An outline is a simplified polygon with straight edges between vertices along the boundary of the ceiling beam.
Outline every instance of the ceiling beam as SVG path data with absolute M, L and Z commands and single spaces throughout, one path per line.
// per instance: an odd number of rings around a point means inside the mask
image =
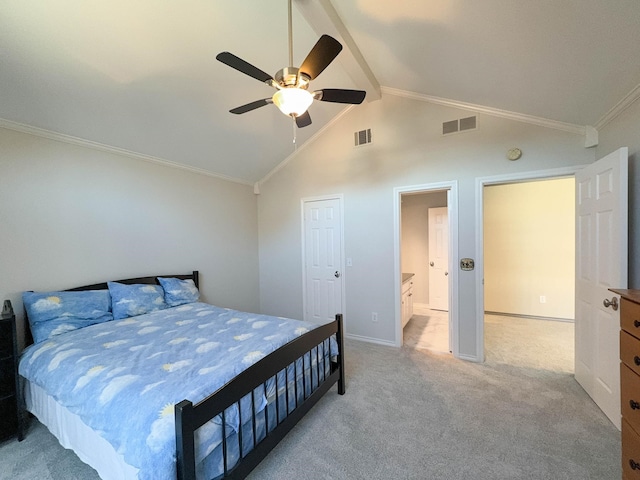
M 381 87 L 360 51 L 335 9 L 329 0 L 293 0 L 301 14 L 318 36 L 328 34 L 340 42 L 344 47 L 338 59 L 357 87 L 367 92 L 366 101 L 372 101 L 381 99 Z

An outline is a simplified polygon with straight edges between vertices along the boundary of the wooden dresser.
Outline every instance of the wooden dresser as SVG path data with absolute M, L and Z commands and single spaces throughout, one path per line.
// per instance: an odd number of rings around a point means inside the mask
M 625 290 L 611 289 L 621 296 L 620 306 L 621 310 L 620 316 L 621 326 L 620 336 L 621 402 L 622 424 L 622 480 L 640 479 L 640 290 Z

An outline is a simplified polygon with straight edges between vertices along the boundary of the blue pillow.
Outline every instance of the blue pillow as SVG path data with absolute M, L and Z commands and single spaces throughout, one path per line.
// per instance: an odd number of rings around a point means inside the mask
M 86 291 L 36 292 L 24 292 L 22 296 L 24 305 L 26 309 L 34 341 L 38 343 L 54 336 L 91 325 L 113 320 L 110 305 L 111 298 L 108 290 L 90 290 Z
M 166 303 L 170 306 L 176 306 L 188 303 L 192 303 L 198 301 L 199 297 L 199 291 L 192 279 L 183 280 L 176 278 L 169 278 L 157 277 L 164 290 L 164 296 Z
M 130 285 L 114 282 L 108 282 L 108 286 L 111 297 L 113 313 L 114 319 L 120 319 L 139 315 L 167 308 L 167 305 L 164 300 L 164 293 L 162 287 L 158 285 L 144 284 L 134 284 Z

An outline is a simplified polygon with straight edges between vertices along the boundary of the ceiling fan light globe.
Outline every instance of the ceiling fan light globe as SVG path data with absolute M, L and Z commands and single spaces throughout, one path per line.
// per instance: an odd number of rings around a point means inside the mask
M 306 90 L 298 88 L 284 88 L 277 91 L 272 98 L 274 104 L 286 115 L 296 117 L 305 113 L 313 101 L 313 94 Z

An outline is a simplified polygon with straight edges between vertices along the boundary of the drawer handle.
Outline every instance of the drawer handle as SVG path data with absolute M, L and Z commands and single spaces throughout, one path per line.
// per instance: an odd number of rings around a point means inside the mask
M 640 320 L 634 320 L 634 322 L 633 322 L 635 327 L 638 328 L 640 328 Z
M 630 400 L 630 406 L 632 410 L 640 409 L 640 403 L 639 403 L 634 400 Z
M 634 363 L 637 365 L 635 366 L 640 366 L 640 358 L 639 356 L 635 356 L 634 359 Z
M 632 470 L 640 470 L 640 463 L 635 462 L 632 458 L 631 460 L 630 458 L 629 463 Z

